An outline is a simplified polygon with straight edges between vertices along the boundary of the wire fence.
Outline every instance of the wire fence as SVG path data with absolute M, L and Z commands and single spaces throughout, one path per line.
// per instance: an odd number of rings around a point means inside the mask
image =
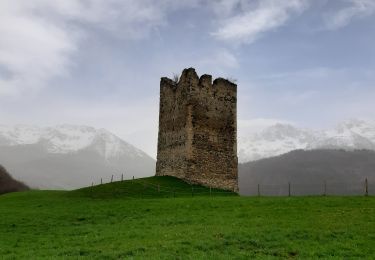
M 252 183 L 244 185 L 240 183 L 240 194 L 247 196 L 371 196 L 375 195 L 375 181 L 370 182 L 367 178 L 363 181 L 343 182 L 325 181 L 318 183 L 298 183 L 288 182 L 281 184 Z M 122 195 L 135 198 L 144 197 L 154 197 L 155 195 L 165 197 L 208 196 L 236 195 L 236 193 L 232 191 L 227 191 L 210 187 L 204 187 L 196 185 L 191 185 L 190 189 L 186 187 L 174 187 L 162 185 L 141 179 L 135 179 L 133 175 L 131 179 L 125 179 L 123 173 L 119 176 L 112 175 L 110 178 L 102 179 L 97 183 L 92 182 L 91 186 L 96 185 L 121 181 L 131 181 L 134 185 L 138 185 L 138 188 L 129 190 L 123 189 L 116 190 Z
M 121 176 L 117 176 L 113 175 L 109 178 L 105 179 L 101 178 L 100 182 L 96 183 L 92 182 L 91 186 L 98 185 L 100 186 L 107 183 L 127 181 L 128 185 L 126 188 L 125 186 L 115 187 L 114 190 L 102 190 L 100 194 L 104 194 L 112 195 L 115 193 L 120 196 L 125 196 L 131 198 L 164 197 L 174 197 L 215 196 L 232 196 L 238 194 L 232 191 L 227 191 L 211 187 L 204 187 L 197 185 L 183 186 L 185 187 L 175 186 L 175 187 L 163 185 L 149 181 L 141 179 L 135 179 L 134 176 L 130 179 L 125 179 L 123 173 Z
M 362 196 L 360 195 L 366 196 L 375 195 L 375 182 L 370 182 L 366 179 L 362 181 L 352 182 L 342 182 L 324 181 L 320 183 L 297 183 L 289 182 L 281 184 L 272 184 L 258 183 L 260 184 L 253 183 L 244 185 L 240 185 L 240 194 L 248 196 L 320 196 Z

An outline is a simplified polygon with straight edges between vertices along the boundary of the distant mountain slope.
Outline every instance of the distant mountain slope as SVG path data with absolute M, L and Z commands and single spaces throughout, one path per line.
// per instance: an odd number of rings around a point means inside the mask
M 18 181 L 13 179 L 3 166 L 0 165 L 0 195 L 6 193 L 18 191 L 28 190 L 29 188 L 24 184 Z
M 72 189 L 90 185 L 93 182 L 98 183 L 102 177 L 104 182 L 108 182 L 112 174 L 118 179 L 124 173 L 124 178 L 139 177 L 145 177 L 154 175 L 155 161 L 145 153 L 105 130 L 84 126 L 62 125 L 60 126 L 43 128 L 26 126 L 18 126 L 12 127 L 0 126 L 0 158 L 6 167 L 12 170 L 15 177 L 23 181 L 32 187 L 48 189 Z
M 298 149 L 344 149 L 348 150 L 361 149 L 375 150 L 375 124 L 368 121 L 351 119 L 339 124 L 333 129 L 322 131 L 315 131 L 307 129 L 303 129 L 284 123 L 279 123 L 252 134 L 239 136 L 238 145 L 238 156 L 241 163 L 279 155 Z
M 283 195 L 287 193 L 287 186 L 289 182 L 295 185 L 299 193 L 306 194 L 313 190 L 323 192 L 323 187 L 325 181 L 330 187 L 344 194 L 354 191 L 363 192 L 364 188 L 364 181 L 366 177 L 373 186 L 371 191 L 375 193 L 375 155 L 375 151 L 363 150 L 348 151 L 340 150 L 312 150 L 308 151 L 300 150 L 296 150 L 279 156 L 251 162 L 239 165 L 239 185 L 241 194 L 256 194 L 257 185 L 260 184 L 274 194 L 277 194 L 276 189 L 283 189 Z

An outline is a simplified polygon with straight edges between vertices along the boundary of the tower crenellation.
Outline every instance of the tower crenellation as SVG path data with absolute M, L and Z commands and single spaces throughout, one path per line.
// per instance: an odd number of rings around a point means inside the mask
M 237 111 L 237 85 L 223 78 L 218 78 L 212 81 L 212 75 L 203 74 L 200 78 L 192 67 L 183 71 L 178 82 L 164 77 L 160 83 L 160 101 L 158 147 L 156 175 L 160 176 L 165 175 L 174 176 L 190 182 L 223 189 L 238 190 L 237 175 Z

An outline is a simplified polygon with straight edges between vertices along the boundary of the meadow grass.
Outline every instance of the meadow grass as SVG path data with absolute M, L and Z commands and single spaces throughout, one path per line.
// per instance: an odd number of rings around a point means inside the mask
M 0 197 L 0 257 L 6 259 L 20 258 L 31 259 L 49 258 L 128 259 L 196 259 L 303 258 L 366 258 L 375 259 L 375 197 L 242 197 L 226 193 L 219 193 L 210 196 L 206 193 L 191 195 L 191 185 L 169 178 L 139 180 L 113 183 L 74 191 L 32 191 L 7 194 Z M 168 196 L 151 187 L 151 183 L 180 191 L 180 195 Z M 148 181 L 149 186 L 143 184 Z M 138 195 L 143 191 L 143 196 Z

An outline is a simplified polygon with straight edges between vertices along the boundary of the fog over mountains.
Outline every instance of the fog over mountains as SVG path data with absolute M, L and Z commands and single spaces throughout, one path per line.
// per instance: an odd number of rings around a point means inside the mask
M 317 149 L 342 149 L 349 150 L 362 149 L 375 150 L 375 123 L 366 121 L 353 119 L 342 122 L 332 129 L 318 131 L 300 128 L 287 124 L 279 123 L 264 129 L 260 132 L 239 136 L 238 143 L 238 150 L 239 162 L 243 163 L 246 162 L 280 155 L 298 149 L 304 149 L 308 150 Z
M 93 182 L 98 183 L 101 177 L 107 183 L 113 173 L 118 180 L 123 173 L 125 178 L 150 176 L 154 174 L 155 160 L 142 151 L 129 144 L 106 130 L 85 126 L 63 125 L 44 128 L 20 125 L 12 127 L 0 125 L 0 161 L 15 178 L 34 188 L 51 189 L 71 189 L 89 185 Z
M 143 152 L 104 129 L 97 129 L 87 126 L 61 125 L 53 127 L 38 127 L 22 125 L 14 126 L 8 126 L 0 125 L 0 163 L 6 167 L 13 177 L 23 182 L 33 188 L 50 189 L 71 189 L 91 185 L 92 182 L 98 183 L 102 177 L 104 182 L 108 182 L 113 174 L 117 181 L 123 173 L 125 178 L 151 176 L 155 174 L 155 160 Z M 277 156 L 298 149 L 312 150 L 319 149 L 344 149 L 349 151 L 359 149 L 375 150 L 375 124 L 362 120 L 349 120 L 339 124 L 331 130 L 317 131 L 295 127 L 289 124 L 281 123 L 276 124 L 256 133 L 240 136 L 238 142 L 238 156 L 241 163 Z M 307 157 L 313 154 L 303 154 Z M 248 168 L 241 173 L 248 172 Z

